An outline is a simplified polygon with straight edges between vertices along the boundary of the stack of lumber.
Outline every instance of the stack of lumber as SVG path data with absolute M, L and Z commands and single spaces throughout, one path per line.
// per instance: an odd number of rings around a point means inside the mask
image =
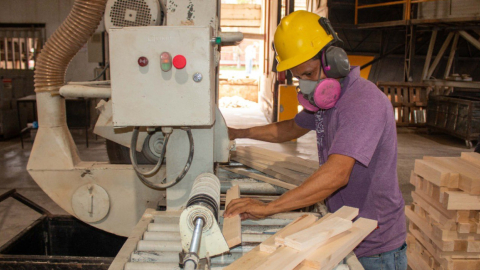
M 259 269 L 266 270 L 270 269 L 281 270 L 305 270 L 320 269 L 325 270 L 332 269 L 340 262 L 368 235 L 377 227 L 377 221 L 361 218 L 352 223 L 352 221 L 358 214 L 358 209 L 350 207 L 344 206 L 336 212 L 325 216 L 318 220 L 315 216 L 307 214 L 298 218 L 272 236 L 267 239 L 251 251 L 246 254 L 224 269 L 227 270 L 242 270 Z
M 318 161 L 309 160 L 290 155 L 252 146 L 239 146 L 232 154 L 231 159 L 268 175 L 272 177 L 266 177 L 246 170 L 235 168 L 223 167 L 227 170 L 259 180 L 289 189 L 291 189 L 302 184 L 304 180 L 314 173 L 319 167 Z
M 470 152 L 462 153 L 460 157 L 426 157 L 422 160 L 416 160 L 414 170 L 411 175 L 410 181 L 415 187 L 415 191 L 412 192 L 413 204 L 406 207 L 405 211 L 410 223 L 407 241 L 409 245 L 408 250 L 408 263 L 413 270 L 436 269 L 449 270 L 480 269 L 480 154 Z

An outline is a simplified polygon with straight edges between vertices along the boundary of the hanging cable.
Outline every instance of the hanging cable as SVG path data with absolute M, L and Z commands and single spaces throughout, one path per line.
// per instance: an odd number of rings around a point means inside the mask
M 100 79 L 100 77 L 104 75 L 106 71 L 109 67 L 109 65 L 111 64 L 107 63 L 103 70 L 99 73 L 99 75 L 93 79 L 89 81 L 98 81 L 96 80 Z
M 164 142 L 159 159 L 155 167 L 151 170 L 147 172 L 142 172 L 138 166 L 137 158 L 136 153 L 136 147 L 138 139 L 139 127 L 134 127 L 132 134 L 130 149 L 130 156 L 133 167 L 138 176 L 142 183 L 151 188 L 156 190 L 168 188 L 176 184 L 184 178 L 190 167 L 193 159 L 194 153 L 194 143 L 192 134 L 189 128 L 182 129 L 187 132 L 190 147 L 189 150 L 189 155 L 186 163 L 183 169 L 177 177 L 176 179 L 167 183 L 159 184 L 155 184 L 150 181 L 145 177 L 151 176 L 157 173 L 161 167 L 165 156 L 166 149 L 171 133 L 166 133 L 164 138 Z M 166 179 L 166 176 L 162 181 L 163 183 Z

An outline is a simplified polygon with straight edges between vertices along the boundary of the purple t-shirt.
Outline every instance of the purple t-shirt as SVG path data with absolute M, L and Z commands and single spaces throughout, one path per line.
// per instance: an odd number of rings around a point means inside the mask
M 296 115 L 295 122 L 301 127 L 316 131 L 320 166 L 325 162 L 330 154 L 339 154 L 351 157 L 356 160 L 348 184 L 331 195 L 326 201 L 329 211 L 334 212 L 344 205 L 359 208 L 359 217 L 377 220 L 379 227 L 370 234 L 355 250 L 357 257 L 371 256 L 399 248 L 406 241 L 406 227 L 404 211 L 404 201 L 399 187 L 397 175 L 397 135 L 392 105 L 386 96 L 371 82 L 360 77 L 360 67 L 353 67 L 349 74 L 342 82 L 342 89 L 340 98 L 334 107 L 328 110 L 321 110 L 315 113 L 303 111 Z

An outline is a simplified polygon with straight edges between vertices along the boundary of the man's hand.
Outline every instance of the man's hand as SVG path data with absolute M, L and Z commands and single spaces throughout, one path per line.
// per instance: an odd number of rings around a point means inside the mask
M 272 214 L 267 209 L 267 204 L 254 199 L 248 198 L 238 198 L 240 199 L 235 199 L 230 202 L 227 208 L 224 213 L 224 217 L 233 217 L 239 214 L 242 220 L 249 219 L 261 219 Z

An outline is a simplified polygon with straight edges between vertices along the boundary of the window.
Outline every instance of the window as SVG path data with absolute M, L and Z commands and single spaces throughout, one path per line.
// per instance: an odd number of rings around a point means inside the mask
M 0 69 L 34 70 L 37 56 L 45 41 L 45 29 L 44 25 L 6 24 L 0 24 Z

